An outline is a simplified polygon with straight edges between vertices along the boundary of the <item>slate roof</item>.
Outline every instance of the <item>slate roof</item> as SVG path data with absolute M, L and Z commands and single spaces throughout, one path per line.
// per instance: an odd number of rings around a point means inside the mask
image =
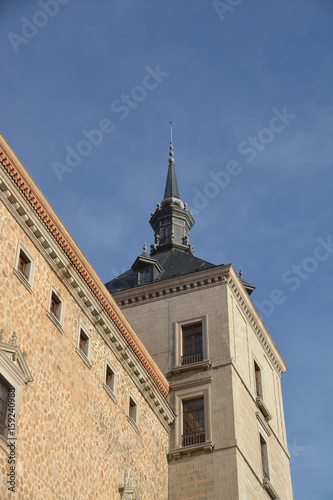
M 175 167 L 173 163 L 169 163 L 167 178 L 164 196 L 164 200 L 172 198 L 176 198 L 180 199 L 179 191 L 178 186 L 176 174 Z
M 173 277 L 180 276 L 218 266 L 189 254 L 174 249 L 163 252 L 159 252 L 155 254 L 153 258 L 162 266 L 163 270 L 153 282 L 159 282 Z M 136 272 L 131 269 L 106 284 L 107 289 L 112 293 L 120 291 L 137 286 L 136 276 Z

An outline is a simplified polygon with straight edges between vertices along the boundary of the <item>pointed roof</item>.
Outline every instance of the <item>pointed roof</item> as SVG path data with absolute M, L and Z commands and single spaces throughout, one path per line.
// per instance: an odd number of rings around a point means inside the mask
M 179 191 L 178 186 L 176 175 L 175 167 L 174 163 L 170 163 L 170 159 L 169 161 L 169 165 L 166 184 L 164 195 L 164 200 L 172 198 L 176 198 L 180 199 Z
M 172 121 L 170 122 L 171 130 L 170 150 L 169 155 L 169 164 L 166 185 L 164 194 L 164 198 L 162 204 L 167 201 L 176 199 L 180 200 L 180 198 L 177 180 L 175 168 L 173 148 L 172 135 Z

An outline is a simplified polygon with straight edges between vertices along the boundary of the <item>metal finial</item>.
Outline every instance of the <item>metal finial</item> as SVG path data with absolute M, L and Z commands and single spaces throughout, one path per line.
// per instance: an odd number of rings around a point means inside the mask
M 145 241 L 143 248 L 144 251 L 148 250 L 147 249 L 146 243 Z
M 240 269 L 239 274 L 240 277 L 244 276 L 243 275 L 242 269 Z
M 170 151 L 169 156 L 170 156 L 169 160 L 169 164 L 174 164 L 174 160 L 173 156 L 174 156 L 173 150 L 172 133 L 172 121 L 170 121 Z

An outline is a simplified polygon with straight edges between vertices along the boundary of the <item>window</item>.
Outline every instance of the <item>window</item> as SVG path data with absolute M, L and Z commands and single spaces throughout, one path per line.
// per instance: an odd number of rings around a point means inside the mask
M 62 331 L 62 327 L 64 318 L 64 309 L 65 303 L 63 299 L 57 290 L 56 290 L 52 284 L 51 286 L 49 299 L 49 303 L 47 311 L 48 316 L 58 328 Z
M 139 284 L 143 284 L 151 282 L 150 281 L 150 270 L 149 268 L 145 268 L 145 269 L 139 271 L 138 274 L 138 280 Z
M 26 274 L 28 270 L 29 262 L 24 254 L 22 250 L 21 250 L 19 258 L 18 266 L 18 270 L 27 278 L 27 274 Z
M 14 272 L 16 275 L 31 293 L 31 288 L 33 280 L 34 270 L 35 263 L 33 258 L 20 241 L 19 242 L 16 257 Z
M 138 428 L 139 420 L 139 416 L 138 405 L 134 398 L 131 396 L 129 397 L 128 414 L 128 418 L 129 422 L 133 425 L 134 429 L 139 433 L 139 426 Z
M 114 392 L 115 380 L 115 374 L 114 372 L 108 364 L 107 363 L 106 372 L 106 376 L 105 383 L 108 388 L 111 389 L 112 392 Z
M 174 406 L 177 416 L 175 422 L 173 447 L 170 451 L 170 457 L 177 459 L 199 451 L 211 452 L 215 446 L 212 439 L 211 417 L 211 402 L 210 385 L 212 381 L 212 376 L 207 376 L 199 381 L 197 385 L 193 386 L 185 379 L 172 385 L 175 397 Z
M 254 361 L 255 377 L 255 382 L 256 392 L 256 396 L 262 398 L 262 386 L 261 375 L 261 371 L 257 363 L 255 362 Z
M 60 317 L 61 302 L 57 295 L 53 292 L 52 293 L 51 298 L 50 311 L 59 321 Z
M 130 396 L 129 405 L 129 416 L 135 423 L 136 421 L 137 406 L 136 404 L 132 398 Z
M 82 352 L 88 357 L 88 350 L 89 342 L 89 338 L 83 330 L 81 327 L 80 331 L 79 346 L 79 347 Z
M 110 397 L 116 402 L 117 378 L 117 374 L 115 369 L 112 363 L 107 359 L 105 361 L 104 383 L 104 388 Z
M 78 337 L 77 342 L 76 351 L 88 367 L 91 368 L 91 360 L 92 340 L 89 331 L 84 325 L 80 324 L 78 331 Z
M 176 374 L 193 370 L 206 370 L 212 365 L 209 359 L 208 324 L 208 314 L 174 322 L 173 324 L 175 339 L 175 348 L 174 357 L 172 361 L 173 365 L 171 369 L 172 373 Z
M 261 374 L 261 370 L 258 364 L 254 361 L 255 384 L 255 394 L 256 396 L 255 400 L 257 407 L 258 407 L 265 418 L 266 421 L 271 420 L 272 416 L 270 412 L 263 399 L 262 379 Z
M 182 446 L 188 446 L 205 442 L 205 427 L 204 404 L 204 398 L 200 397 L 192 400 L 183 401 L 183 427 Z
M 2 377 L 0 377 L 0 435 L 1 435 L 5 437 L 6 433 L 7 426 L 6 423 L 7 412 L 8 390 L 8 385 Z
M 181 364 L 186 365 L 192 363 L 198 362 L 203 360 L 203 352 L 202 329 L 202 322 L 194 324 L 185 326 L 182 327 L 182 351 Z
M 268 459 L 267 450 L 267 444 L 265 440 L 261 434 L 260 435 L 260 443 L 261 461 L 263 476 L 263 478 L 269 479 Z

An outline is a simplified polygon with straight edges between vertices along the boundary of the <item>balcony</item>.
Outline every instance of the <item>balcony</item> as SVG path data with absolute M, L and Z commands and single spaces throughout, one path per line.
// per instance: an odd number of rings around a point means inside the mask
M 181 357 L 181 364 L 182 366 L 186 365 L 203 361 L 203 350 L 188 354 L 187 354 Z
M 188 434 L 186 434 L 182 436 L 182 445 L 183 447 L 195 445 L 200 444 L 205 442 L 205 431 L 201 431 L 199 432 Z

